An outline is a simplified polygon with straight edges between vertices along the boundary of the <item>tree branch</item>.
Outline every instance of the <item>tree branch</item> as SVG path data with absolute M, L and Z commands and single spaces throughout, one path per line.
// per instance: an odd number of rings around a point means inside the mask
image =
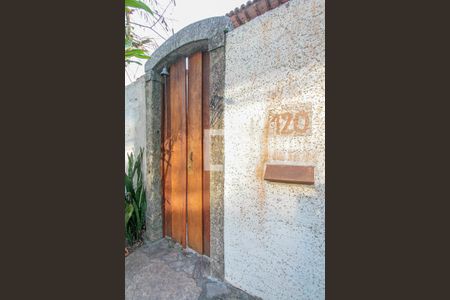
M 133 22 L 130 21 L 129 23 L 132 24 L 146 28 L 150 29 L 151 30 L 155 33 L 161 38 L 164 40 L 166 40 L 166 38 L 162 36 L 162 35 L 152 28 L 153 27 L 148 26 Z

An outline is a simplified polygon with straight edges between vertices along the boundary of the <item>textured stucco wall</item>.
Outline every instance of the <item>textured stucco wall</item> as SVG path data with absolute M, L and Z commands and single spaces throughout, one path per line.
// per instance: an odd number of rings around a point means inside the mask
M 227 34 L 226 42 L 225 98 L 224 121 L 225 156 L 224 173 L 224 239 L 225 279 L 240 288 L 264 299 L 325 299 L 325 59 L 325 0 L 292 0 L 287 3 L 241 26 Z M 315 186 L 267 182 L 263 180 L 265 163 L 311 165 L 315 167 Z M 283 127 L 292 116 L 289 126 Z
M 146 123 L 145 94 L 145 78 L 143 76 L 125 87 L 125 165 L 127 165 L 127 158 L 126 154 L 132 152 L 137 154 L 141 146 L 144 150 L 146 146 L 146 137 L 145 133 Z

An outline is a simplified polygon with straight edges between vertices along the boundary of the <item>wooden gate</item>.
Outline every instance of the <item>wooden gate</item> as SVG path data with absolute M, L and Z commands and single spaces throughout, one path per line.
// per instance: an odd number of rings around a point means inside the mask
M 183 57 L 170 66 L 169 71 L 170 75 L 166 81 L 163 96 L 163 128 L 162 132 L 163 148 L 162 164 L 164 236 L 168 236 L 181 244 L 185 249 L 186 245 L 199 253 L 209 255 L 210 220 L 209 215 L 209 171 L 204 167 L 203 158 L 203 132 L 209 128 L 209 57 L 208 53 L 197 52 L 187 58 Z

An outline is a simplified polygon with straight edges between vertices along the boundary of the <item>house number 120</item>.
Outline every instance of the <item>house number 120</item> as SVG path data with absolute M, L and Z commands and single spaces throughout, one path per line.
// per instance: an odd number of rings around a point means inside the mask
M 280 135 L 306 135 L 310 128 L 310 116 L 307 110 L 302 110 L 295 112 L 285 112 L 274 114 L 270 114 L 269 119 L 271 126 L 270 126 L 274 131 L 275 134 Z

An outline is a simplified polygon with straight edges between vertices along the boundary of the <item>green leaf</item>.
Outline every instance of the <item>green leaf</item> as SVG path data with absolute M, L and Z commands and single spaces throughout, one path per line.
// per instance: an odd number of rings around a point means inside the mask
M 125 226 L 127 226 L 132 215 L 133 214 L 134 208 L 132 204 L 128 204 L 126 207 L 125 212 Z
M 125 175 L 125 187 L 127 192 L 127 194 L 128 192 L 132 200 L 133 199 L 135 198 L 135 191 L 133 185 L 132 178 L 128 177 L 130 176 Z
M 133 56 L 137 54 L 143 54 L 145 53 L 144 50 L 141 49 L 129 48 L 125 50 L 125 56 Z
M 149 59 L 151 57 L 147 55 L 146 56 L 146 51 L 141 49 L 126 49 L 125 52 L 125 59 L 133 57 L 145 59 Z
M 131 176 L 132 178 L 132 173 L 134 162 L 134 160 L 133 153 L 128 154 L 127 152 L 128 162 L 128 176 Z
M 138 197 L 138 203 L 140 208 L 142 208 L 143 203 L 145 203 L 145 190 L 142 186 L 141 188 L 140 186 L 139 193 L 137 193 Z
M 136 219 L 137 223 L 137 231 L 140 231 L 141 227 L 142 227 L 141 222 L 141 217 L 139 209 L 137 206 L 136 202 L 134 202 L 132 203 L 134 210 L 133 208 L 134 215 Z
M 125 7 L 130 7 L 134 8 L 141 9 L 153 15 L 153 13 L 151 9 L 147 6 L 147 4 L 139 0 L 125 0 Z

